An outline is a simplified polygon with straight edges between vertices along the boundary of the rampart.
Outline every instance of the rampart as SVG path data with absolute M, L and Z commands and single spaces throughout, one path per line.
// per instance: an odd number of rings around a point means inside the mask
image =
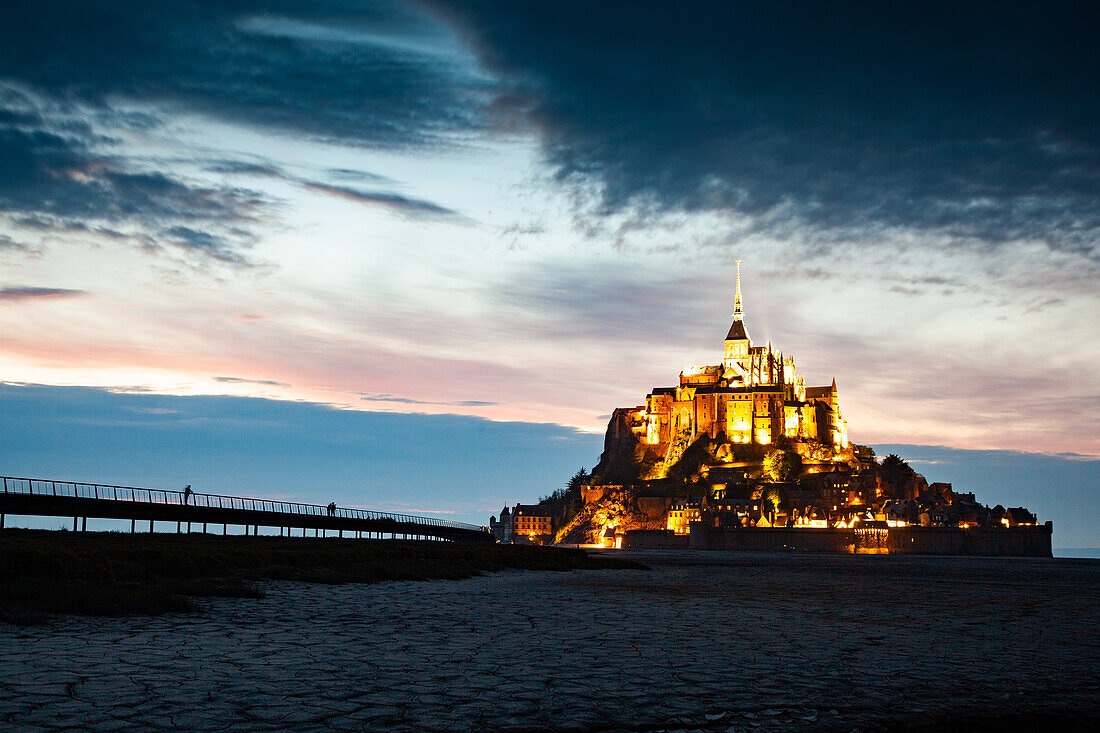
M 625 549 L 689 549 L 689 535 L 685 534 L 676 535 L 672 530 L 655 530 L 639 529 L 637 530 L 630 530 L 625 533 L 622 546 Z
M 791 528 L 712 528 L 697 522 L 692 524 L 686 545 L 686 549 L 699 550 L 805 552 L 888 554 L 1051 557 L 1052 524 L 1007 528 L 904 527 L 853 529 Z M 665 531 L 637 530 L 625 533 L 623 549 L 685 549 L 684 536 Z

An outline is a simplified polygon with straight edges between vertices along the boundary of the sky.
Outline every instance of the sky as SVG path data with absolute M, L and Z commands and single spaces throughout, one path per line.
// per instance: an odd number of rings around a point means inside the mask
M 674 384 L 683 366 L 718 361 L 732 310 L 735 260 L 741 259 L 746 320 L 752 338 L 793 355 L 808 384 L 837 383 L 853 441 L 874 445 L 940 446 L 969 478 L 994 455 L 1019 468 L 1008 477 L 1045 476 L 1055 463 L 1092 490 L 1100 473 L 1100 258 L 1100 60 L 1094 36 L 1099 12 L 1087 3 L 847 3 L 827 9 L 812 3 L 250 1 L 70 2 L 6 3 L 0 39 L 0 407 L 10 417 L 0 438 L 0 471 L 158 485 L 190 476 L 173 445 L 216 440 L 194 426 L 224 422 L 210 466 L 272 452 L 315 467 L 322 481 L 351 492 L 358 471 L 419 477 L 400 494 L 360 496 L 464 516 L 547 493 L 598 456 L 601 434 L 613 408 L 641 404 L 650 388 Z M 61 425 L 98 403 L 112 414 L 87 445 L 128 454 L 117 468 L 87 454 L 50 452 L 74 437 Z M 210 488 L 325 498 L 331 493 L 301 485 L 272 487 L 270 474 L 206 469 Z M 304 424 L 360 436 L 317 466 L 317 436 L 290 440 Z M 118 416 L 163 399 L 168 406 L 129 422 Z M 1068 516 L 1083 494 L 1071 492 L 1051 505 Z M 470 489 L 478 464 L 492 489 Z M 1100 546 L 1084 528 L 1071 546 Z

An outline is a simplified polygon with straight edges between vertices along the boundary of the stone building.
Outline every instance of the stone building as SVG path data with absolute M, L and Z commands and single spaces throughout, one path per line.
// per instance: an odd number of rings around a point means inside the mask
M 542 506 L 534 505 L 517 504 L 510 510 L 506 505 L 502 510 L 499 519 L 490 516 L 490 531 L 498 542 L 508 544 L 550 544 L 553 540 L 553 518 Z
M 514 533 L 512 517 L 509 509 L 506 505 L 502 510 L 499 520 L 496 517 L 490 516 L 490 532 L 498 543 L 510 544 L 513 540 Z
M 674 501 L 670 506 L 667 516 L 667 529 L 672 531 L 676 534 L 688 534 L 691 522 L 700 521 L 701 517 L 703 498 L 687 498 Z

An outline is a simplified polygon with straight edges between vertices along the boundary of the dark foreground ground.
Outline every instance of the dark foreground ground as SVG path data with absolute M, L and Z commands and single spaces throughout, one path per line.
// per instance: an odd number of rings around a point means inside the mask
M 137 534 L 10 529 L 0 532 L 0 623 L 49 623 L 51 614 L 121 615 L 197 611 L 203 606 L 196 597 L 262 598 L 261 580 L 293 580 L 318 583 L 367 583 L 391 580 L 463 579 L 482 573 L 513 569 L 546 570 L 635 566 L 623 560 L 591 557 L 581 551 L 550 548 L 405 541 L 228 536 L 193 534 Z
M 260 599 L 208 599 L 205 613 L 116 618 L 73 616 L 46 626 L 0 626 L 0 729 L 267 731 L 271 730 L 782 731 L 1093 731 L 1100 722 L 1100 561 L 652 552 L 628 555 L 652 570 L 579 570 L 567 573 L 505 572 L 454 581 L 328 585 L 263 580 Z

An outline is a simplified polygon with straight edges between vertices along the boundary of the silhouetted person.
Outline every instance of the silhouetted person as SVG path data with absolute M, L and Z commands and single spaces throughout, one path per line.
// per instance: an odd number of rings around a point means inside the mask
M 189 504 L 188 503 L 192 493 L 191 486 L 187 485 L 184 489 L 183 496 L 183 500 L 185 505 Z
M 335 502 L 331 502 L 327 507 L 329 516 L 335 516 L 337 507 Z

